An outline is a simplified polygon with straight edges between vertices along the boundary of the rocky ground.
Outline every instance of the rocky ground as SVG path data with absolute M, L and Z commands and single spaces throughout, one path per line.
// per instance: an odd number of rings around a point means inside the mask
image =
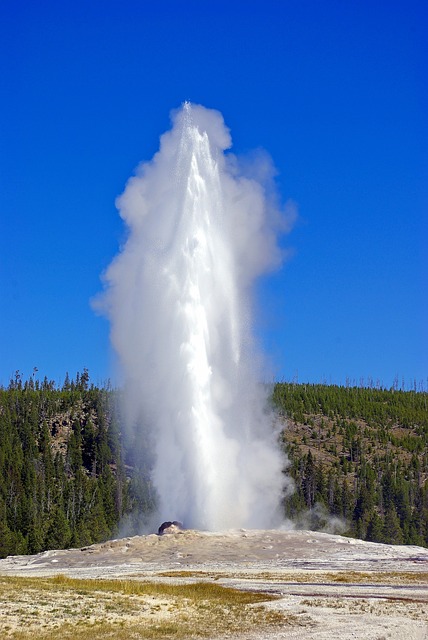
M 277 638 L 331 640 L 347 640 L 358 638 L 369 640 L 421 640 L 428 637 L 428 550 L 419 547 L 383 545 L 322 533 L 307 531 L 266 531 L 244 530 L 212 533 L 189 530 L 161 536 L 151 535 L 120 539 L 80 549 L 49 551 L 33 556 L 18 556 L 0 560 L 0 576 L 54 576 L 60 574 L 75 578 L 119 579 L 128 578 L 173 583 L 211 581 L 244 590 L 277 594 L 279 598 L 265 606 L 287 613 L 294 623 L 262 633 L 255 629 L 240 638 Z M 9 604 L 1 603 L 0 627 L 14 628 L 12 616 L 7 615 Z M 161 606 L 158 615 L 164 615 Z

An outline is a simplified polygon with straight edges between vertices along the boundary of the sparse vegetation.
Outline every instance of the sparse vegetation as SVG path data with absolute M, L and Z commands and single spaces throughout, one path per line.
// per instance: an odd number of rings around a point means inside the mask
M 428 581 L 428 572 L 382 571 L 377 572 L 347 571 L 328 572 L 322 571 L 297 571 L 289 572 L 282 570 L 278 572 L 253 572 L 249 574 L 241 571 L 229 572 L 181 571 L 158 572 L 159 577 L 182 578 L 197 578 L 203 580 L 218 580 L 223 578 L 242 579 L 251 579 L 252 583 L 259 581 L 268 581 L 272 583 L 279 581 L 283 583 L 295 583 L 312 584 L 333 582 L 331 583 L 378 584 L 417 584 L 426 585 Z
M 82 640 L 97 640 L 102 638 L 127 639 L 199 638 L 250 630 L 255 624 L 261 628 L 293 623 L 293 616 L 287 616 L 282 613 L 265 609 L 261 603 L 274 600 L 276 596 L 257 593 L 249 593 L 206 582 L 176 585 L 124 580 L 81 580 L 58 576 L 54 578 L 0 578 L 0 629 L 3 638 L 41 640 L 73 639 Z

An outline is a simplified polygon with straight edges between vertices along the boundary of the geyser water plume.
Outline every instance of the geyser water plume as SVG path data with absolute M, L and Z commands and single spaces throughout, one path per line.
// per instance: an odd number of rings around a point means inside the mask
M 173 114 L 173 128 L 161 137 L 160 149 L 150 162 L 141 165 L 118 201 L 118 207 L 130 233 L 121 251 L 105 273 L 106 289 L 102 304 L 111 322 L 111 338 L 125 375 L 128 422 L 135 424 L 143 422 L 149 430 L 154 450 L 152 476 L 158 496 L 158 521 L 176 519 L 191 527 L 213 530 L 235 527 L 268 527 L 277 524 L 284 485 L 284 461 L 278 446 L 272 417 L 266 410 L 266 398 L 259 380 L 259 369 L 251 332 L 251 287 L 258 276 L 281 263 L 281 254 L 275 239 L 278 214 L 263 182 L 240 174 L 238 160 L 224 151 L 232 144 L 220 113 L 187 103 Z

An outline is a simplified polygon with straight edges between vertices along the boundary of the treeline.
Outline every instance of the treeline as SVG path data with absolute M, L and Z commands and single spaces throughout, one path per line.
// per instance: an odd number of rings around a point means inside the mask
M 102 541 L 118 534 L 120 523 L 127 522 L 127 534 L 138 534 L 141 515 L 149 514 L 155 503 L 144 431 L 134 432 L 134 442 L 128 437 L 126 449 L 121 432 L 120 391 L 93 385 L 85 369 L 72 380 L 67 376 L 61 387 L 48 380 L 22 379 L 18 372 L 7 388 L 0 388 L 0 556 L 34 553 L 53 548 L 79 547 Z M 333 516 L 343 521 L 347 533 L 367 540 L 428 546 L 428 394 L 424 392 L 318 385 L 278 383 L 273 389 L 272 400 L 284 423 L 281 437 L 290 461 L 287 472 L 294 480 L 296 491 L 284 501 L 285 515 L 306 528 L 320 528 Z
M 61 388 L 46 379 L 41 382 L 32 378 L 23 382 L 18 372 L 7 388 L 0 388 L 0 557 L 13 554 L 36 553 L 46 549 L 84 546 L 107 539 L 118 532 L 118 523 L 125 514 L 132 511 L 138 498 L 135 494 L 135 484 L 126 472 L 121 442 L 118 409 L 114 391 L 89 384 L 89 373 L 85 370 L 71 381 L 68 376 Z
M 313 526 L 322 525 L 327 513 L 342 519 L 349 534 L 366 540 L 396 544 L 428 545 L 428 394 L 424 392 L 324 385 L 279 383 L 273 389 L 273 401 L 285 422 L 282 438 L 290 461 L 288 472 L 294 479 L 296 492 L 284 502 L 287 516 L 298 521 L 302 517 Z

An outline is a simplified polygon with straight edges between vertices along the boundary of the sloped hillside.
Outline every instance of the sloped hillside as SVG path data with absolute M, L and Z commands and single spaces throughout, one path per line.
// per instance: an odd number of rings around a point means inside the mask
M 149 514 L 155 502 L 143 429 L 124 445 L 121 435 L 120 391 L 91 384 L 86 369 L 72 380 L 67 376 L 61 388 L 51 381 L 22 380 L 18 372 L 7 388 L 0 388 L 0 557 L 13 554 L 37 553 L 46 549 L 78 547 L 105 540 L 123 531 L 130 535 L 140 532 L 140 518 Z M 283 424 L 281 439 L 290 461 L 287 473 L 294 478 L 295 492 L 284 500 L 284 514 L 303 528 L 328 529 L 339 524 L 342 532 L 372 541 L 413 544 L 428 546 L 428 428 L 427 393 L 423 392 L 335 386 L 279 383 L 273 388 L 272 401 Z M 125 519 L 127 529 L 118 529 Z
M 327 513 L 341 518 L 348 533 L 367 540 L 382 542 L 428 545 L 428 428 L 427 393 L 423 392 L 336 386 L 280 383 L 275 386 L 272 399 L 284 422 L 282 437 L 291 464 L 288 472 L 296 483 L 296 493 L 286 500 L 285 509 L 288 516 L 316 527 L 328 526 Z
M 70 382 L 68 377 L 60 390 L 46 378 L 41 384 L 33 379 L 23 382 L 18 374 L 7 389 L 0 389 L 0 557 L 10 554 L 38 552 L 50 548 L 60 548 L 90 544 L 105 539 L 116 531 L 117 524 L 128 506 L 128 488 L 124 471 L 117 419 L 111 399 L 111 391 L 89 385 L 89 374 L 85 371 Z

